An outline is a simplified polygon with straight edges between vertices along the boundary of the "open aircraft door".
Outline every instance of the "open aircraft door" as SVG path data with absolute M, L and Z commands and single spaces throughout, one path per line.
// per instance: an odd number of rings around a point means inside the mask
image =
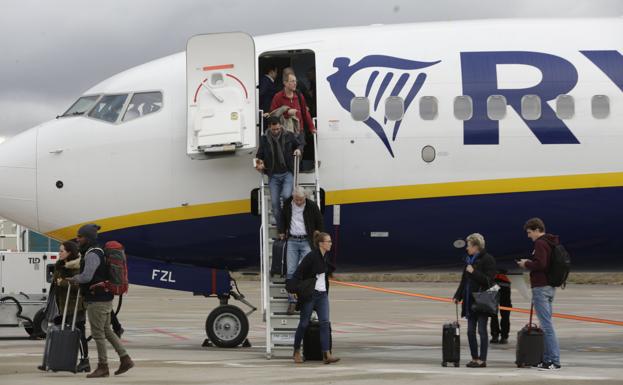
M 235 32 L 193 36 L 188 42 L 186 55 L 187 59 L 187 153 L 191 156 L 211 154 L 233 153 L 237 150 L 245 150 L 257 148 L 258 132 L 256 128 L 257 111 L 255 90 L 256 86 L 255 50 L 253 38 L 245 33 Z

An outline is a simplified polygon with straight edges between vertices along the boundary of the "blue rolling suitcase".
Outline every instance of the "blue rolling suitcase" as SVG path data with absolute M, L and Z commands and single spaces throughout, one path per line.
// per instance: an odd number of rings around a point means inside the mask
M 76 373 L 76 369 L 77 365 L 80 346 L 80 330 L 75 328 L 78 303 L 79 303 L 80 289 L 77 292 L 76 300 L 71 329 L 65 329 L 67 311 L 71 290 L 71 286 L 69 286 L 62 319 L 60 330 L 52 330 L 48 336 L 49 340 L 46 344 L 47 364 L 47 369 L 55 372 L 60 371 L 66 371 Z

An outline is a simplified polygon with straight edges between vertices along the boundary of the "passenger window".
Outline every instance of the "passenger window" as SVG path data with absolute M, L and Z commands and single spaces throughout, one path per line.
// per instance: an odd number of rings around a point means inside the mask
M 574 117 L 575 111 L 575 105 L 573 96 L 569 95 L 559 95 L 556 100 L 556 114 L 559 119 L 570 119 Z
M 473 112 L 473 104 L 471 96 L 461 95 L 463 96 L 457 96 L 454 100 L 454 115 L 456 119 L 461 120 L 468 120 L 472 118 Z
M 420 107 L 420 115 L 423 120 L 433 120 L 437 118 L 438 112 L 438 102 L 436 97 L 430 96 L 424 96 L 420 98 L 419 109 Z
M 524 119 L 529 120 L 538 120 L 541 116 L 541 98 L 537 95 L 524 95 L 521 100 L 521 114 Z
M 352 118 L 356 121 L 364 121 L 368 119 L 370 111 L 370 105 L 368 97 L 354 97 L 351 101 L 351 114 Z
M 594 95 L 591 100 L 591 104 L 592 114 L 594 118 L 599 119 L 604 119 L 608 117 L 610 113 L 610 106 L 609 97 L 605 95 Z
M 507 103 L 506 98 L 502 95 L 490 95 L 487 100 L 487 115 L 490 120 L 499 120 L 503 119 L 506 115 Z
M 391 96 L 386 99 L 385 104 L 385 116 L 388 120 L 393 121 L 397 121 L 402 119 L 404 115 L 404 101 L 402 97 L 396 96 Z
M 103 120 L 109 122 L 116 122 L 128 96 L 127 94 L 123 95 L 106 95 L 101 98 L 97 103 L 95 107 L 89 114 L 89 116 L 96 119 Z
M 68 116 L 77 116 L 82 115 L 90 109 L 95 103 L 99 97 L 99 95 L 94 95 L 88 96 L 81 97 L 62 115 L 63 117 Z
M 132 98 L 124 115 L 123 121 L 129 121 L 145 115 L 159 111 L 162 107 L 162 92 L 146 92 L 144 93 L 135 93 Z

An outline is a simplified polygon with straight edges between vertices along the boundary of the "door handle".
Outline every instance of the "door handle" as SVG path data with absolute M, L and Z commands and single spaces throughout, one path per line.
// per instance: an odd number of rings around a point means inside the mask
M 50 154 L 60 154 L 65 150 L 61 149 L 57 149 L 49 151 Z

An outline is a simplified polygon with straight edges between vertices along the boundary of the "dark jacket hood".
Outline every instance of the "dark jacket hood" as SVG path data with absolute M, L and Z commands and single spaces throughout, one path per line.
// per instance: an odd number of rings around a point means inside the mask
M 541 239 L 546 241 L 549 243 L 556 245 L 560 244 L 559 237 L 558 235 L 555 235 L 547 233 L 538 239 Z

